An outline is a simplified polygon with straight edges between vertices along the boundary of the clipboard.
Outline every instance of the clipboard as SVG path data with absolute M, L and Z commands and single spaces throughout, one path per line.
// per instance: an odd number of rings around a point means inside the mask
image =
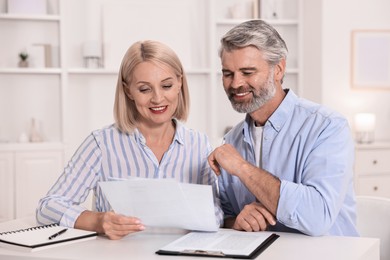
M 246 239 L 252 240 L 254 244 L 257 241 L 261 241 L 261 243 L 255 246 L 251 246 L 248 251 L 247 249 L 242 251 L 238 249 L 233 252 L 228 250 L 221 250 L 217 247 L 214 247 L 218 250 L 209 249 L 212 247 L 202 247 L 200 246 L 196 248 L 197 241 L 194 239 L 194 247 L 191 246 L 191 241 L 189 244 L 190 249 L 184 249 L 179 245 L 185 240 L 185 244 L 188 244 L 188 240 L 187 238 L 195 233 L 200 234 L 198 239 L 202 239 L 202 234 L 204 235 L 206 240 L 207 240 L 206 236 L 211 235 L 207 233 L 192 232 L 176 240 L 159 250 L 154 253 L 161 255 L 184 256 L 214 257 L 224 258 L 247 259 L 254 259 L 270 246 L 271 244 L 279 238 L 279 235 L 272 233 L 271 234 L 262 232 L 254 233 L 256 232 L 247 233 L 240 231 L 234 231 L 232 230 L 226 231 L 222 229 L 214 234 L 218 235 L 235 235 L 239 234 Z

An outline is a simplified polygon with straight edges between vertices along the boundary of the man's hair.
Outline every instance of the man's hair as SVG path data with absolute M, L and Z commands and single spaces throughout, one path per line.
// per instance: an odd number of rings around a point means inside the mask
M 277 65 L 282 59 L 286 59 L 288 51 L 284 41 L 276 30 L 270 25 L 262 20 L 251 20 L 241 23 L 230 30 L 221 38 L 221 46 L 219 50 L 219 55 L 221 58 L 224 51 L 228 52 L 233 50 L 251 46 L 255 47 L 263 53 L 265 60 L 271 65 Z
M 178 78 L 180 77 L 182 85 L 181 88 L 178 105 L 173 117 L 184 122 L 187 119 L 189 110 L 189 93 L 186 75 L 185 74 L 180 60 L 174 51 L 166 45 L 160 42 L 149 40 L 144 41 L 139 41 L 130 46 L 123 58 L 120 68 L 117 82 L 114 107 L 114 117 L 116 126 L 123 132 L 128 133 L 132 132 L 136 126 L 139 114 L 135 104 L 126 94 L 126 88 L 130 85 L 133 78 L 133 73 L 136 66 L 143 62 L 161 63 L 171 68 Z

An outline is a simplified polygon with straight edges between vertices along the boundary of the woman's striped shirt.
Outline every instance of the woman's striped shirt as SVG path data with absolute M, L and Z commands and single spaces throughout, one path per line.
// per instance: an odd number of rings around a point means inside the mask
M 65 226 L 73 227 L 76 220 L 81 213 L 87 209 L 79 204 L 85 201 L 90 191 L 94 192 L 95 202 L 94 206 L 97 211 L 104 212 L 111 210 L 97 182 L 106 181 L 110 178 L 126 178 L 130 177 L 153 178 L 173 178 L 180 182 L 213 185 L 215 210 L 219 226 L 223 220 L 223 215 L 217 193 L 217 179 L 208 164 L 207 159 L 211 149 L 208 137 L 204 134 L 186 127 L 176 120 L 176 131 L 173 142 L 163 156 L 160 163 L 147 145 L 144 137 L 137 129 L 131 134 L 122 133 L 113 125 L 93 132 L 87 137 L 75 153 L 61 175 L 45 197 L 40 200 L 36 213 L 37 220 L 39 224 L 59 223 Z

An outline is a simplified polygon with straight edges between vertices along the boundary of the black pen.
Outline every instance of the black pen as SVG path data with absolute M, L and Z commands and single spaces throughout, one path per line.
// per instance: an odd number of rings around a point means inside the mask
M 56 233 L 50 236 L 49 237 L 48 239 L 50 240 L 55 238 L 60 235 L 66 232 L 67 230 L 67 228 L 63 229 Z

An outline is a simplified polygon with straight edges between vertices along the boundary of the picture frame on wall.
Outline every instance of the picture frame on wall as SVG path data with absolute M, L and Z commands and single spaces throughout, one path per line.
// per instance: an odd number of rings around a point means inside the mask
M 351 84 L 352 88 L 365 89 L 383 89 L 390 90 L 390 30 L 353 30 L 351 36 Z

